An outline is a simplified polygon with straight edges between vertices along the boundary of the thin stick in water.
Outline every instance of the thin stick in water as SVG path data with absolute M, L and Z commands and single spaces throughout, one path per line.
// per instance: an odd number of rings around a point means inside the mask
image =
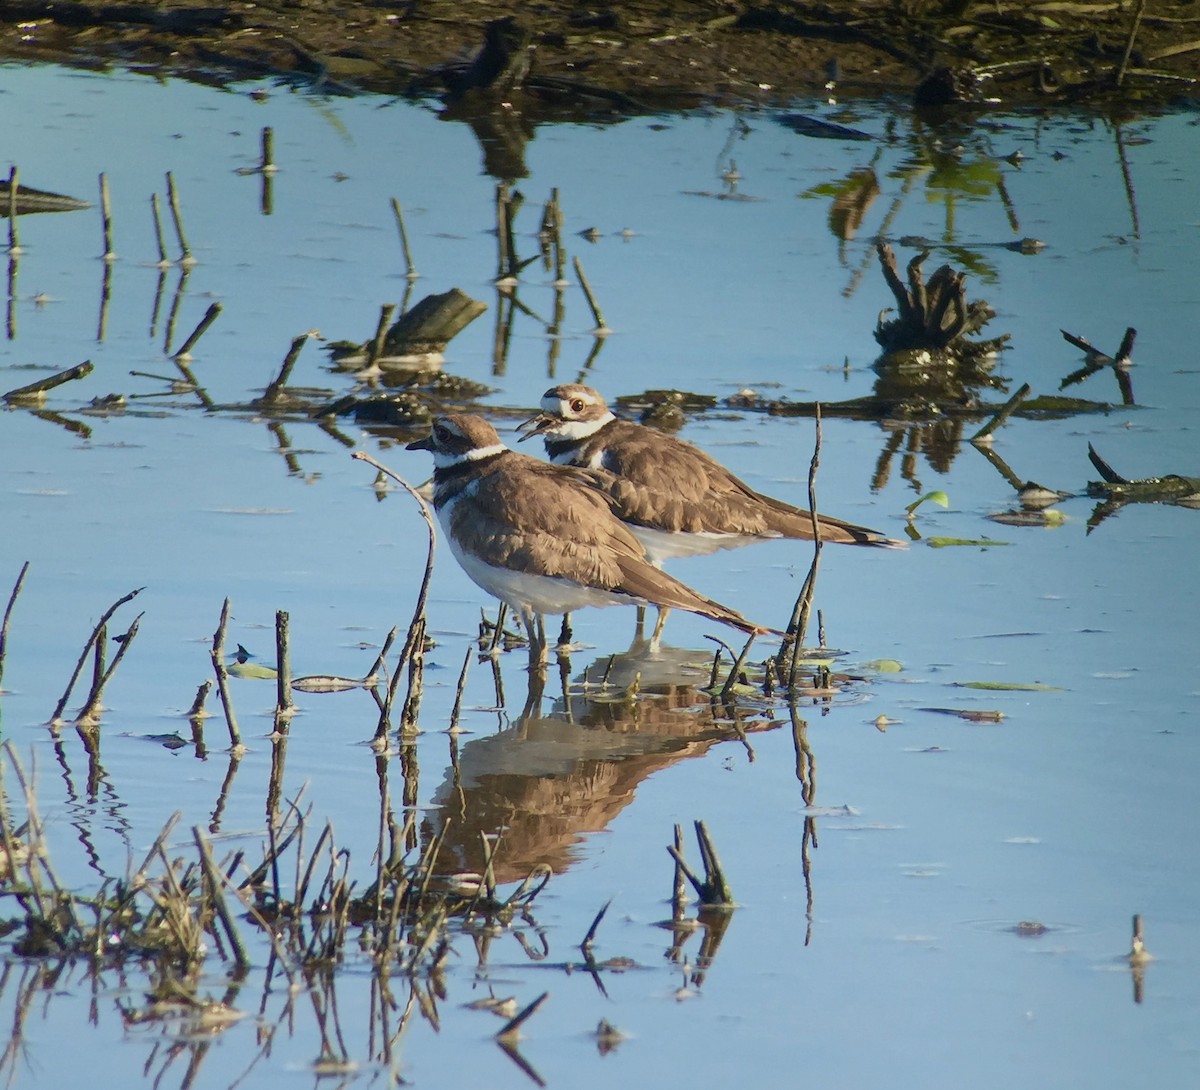
M 90 651 L 109 620 L 118 609 L 138 595 L 145 587 L 135 589 L 113 603 L 105 612 L 97 623 L 83 648 L 66 688 L 49 720 L 52 725 L 60 723 L 63 711 Z
M 25 561 L 21 568 L 8 601 L 2 622 L 0 622 L 0 683 L 2 683 L 4 669 L 5 653 L 7 645 L 8 631 L 10 619 L 16 600 L 21 590 L 30 565 L 30 561 Z M 2 684 L 0 684 L 0 692 L 2 692 Z
M 230 737 L 232 753 L 239 757 L 244 749 L 233 708 L 228 683 L 228 674 L 224 661 L 224 640 L 229 617 L 230 601 L 227 596 L 224 601 L 218 628 L 214 635 L 211 657 L 218 685 L 218 690 L 221 700 Z
M 166 178 L 168 193 L 168 200 L 173 222 L 181 250 L 179 264 L 186 267 L 195 264 L 195 260 L 192 256 L 183 227 L 177 192 L 172 173 L 167 171 Z
M 388 329 L 395 311 L 395 305 L 389 303 L 381 306 L 380 316 L 376 332 L 370 347 L 367 360 L 367 367 L 374 367 L 381 355 L 382 355 Z
M 297 360 L 298 356 L 304 345 L 312 335 L 309 331 L 294 338 L 277 375 L 264 392 L 261 402 L 267 404 L 273 403 L 279 400 Z
M 103 247 L 102 259 L 107 262 L 116 261 L 116 254 L 113 248 L 112 239 L 112 216 L 109 189 L 106 174 L 102 172 L 99 176 L 100 203 L 102 219 Z
M 199 827 L 193 825 L 192 832 L 200 857 L 201 866 L 209 888 L 209 898 L 219 920 L 233 950 L 235 962 L 239 971 L 243 973 L 249 968 L 250 962 L 236 929 L 233 918 L 226 903 L 223 890 L 224 882 L 223 877 L 215 865 L 210 847 Z
M 969 441 L 973 444 L 982 444 L 989 443 L 995 430 L 1002 426 L 1007 419 L 1031 391 L 1031 385 L 1025 382 L 1000 409 Z
M 456 733 L 459 729 L 458 725 L 465 686 L 470 662 L 473 656 L 474 649 L 468 645 L 459 677 L 448 729 L 449 733 Z M 0 632 L 0 673 L 2 673 L 2 653 L 3 649 L 2 634 Z
M 172 358 L 178 360 L 187 360 L 191 358 L 191 350 L 200 338 L 214 322 L 221 312 L 222 308 L 220 303 L 214 302 L 209 307 L 205 315 L 197 326 L 178 351 L 172 354 Z
M 419 632 L 423 632 L 425 608 L 432 573 L 436 535 L 433 519 L 426 502 L 408 482 L 363 451 L 357 451 L 352 454 L 353 459 L 364 461 L 397 482 L 417 501 L 421 515 L 426 524 L 428 533 L 428 547 L 425 569 L 413 615 L 402 651 L 389 690 L 388 698 L 374 738 L 379 739 L 387 732 L 387 722 L 395 691 L 405 664 L 413 652 Z
M 394 196 L 391 200 L 391 205 L 398 228 L 406 269 L 406 279 L 411 281 L 420 278 L 412 258 L 407 234 L 400 205 Z
M 172 263 L 167 256 L 161 218 L 159 196 L 155 192 L 151 197 L 151 208 L 158 253 L 157 268 L 162 269 L 169 267 Z
M 291 688 L 291 676 L 288 640 L 289 616 L 287 612 L 281 610 L 276 612 L 277 685 L 277 702 L 276 715 L 282 730 L 286 731 L 287 720 L 295 711 Z
M 119 648 L 112 661 L 99 679 L 95 681 L 88 699 L 76 720 L 76 725 L 95 726 L 98 721 L 103 690 L 112 676 L 136 636 L 143 613 L 139 613 L 119 641 Z M 97 649 L 101 644 L 97 640 Z
M 594 333 L 597 337 L 608 333 L 608 328 L 584 273 L 579 259 L 576 255 L 573 259 L 574 269 L 594 318 L 596 325 Z
M 8 251 L 10 255 L 17 255 L 21 253 L 18 237 L 17 220 L 18 222 L 17 201 L 19 186 L 19 174 L 18 169 L 15 165 L 10 168 L 8 202 L 9 234 L 9 244 Z

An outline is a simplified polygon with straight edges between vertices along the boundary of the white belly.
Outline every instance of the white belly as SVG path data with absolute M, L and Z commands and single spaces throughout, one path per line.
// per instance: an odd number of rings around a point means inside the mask
M 518 613 L 559 614 L 588 606 L 636 605 L 645 603 L 628 595 L 587 587 L 564 579 L 519 572 L 493 566 L 460 548 L 447 532 L 446 537 L 457 561 L 472 581 Z
M 647 560 L 659 567 L 664 560 L 682 557 L 705 555 L 724 549 L 735 548 L 776 535 L 747 535 L 706 532 L 696 533 L 671 533 L 629 524 L 625 524 L 645 549 Z

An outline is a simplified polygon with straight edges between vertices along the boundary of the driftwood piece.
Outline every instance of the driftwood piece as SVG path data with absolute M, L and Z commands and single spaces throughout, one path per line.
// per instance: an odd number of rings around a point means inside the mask
M 486 303 L 471 298 L 456 287 L 444 293 L 426 296 L 389 328 L 384 338 L 383 353 L 388 356 L 412 356 L 440 353 L 457 334 L 487 309 Z
M 1087 530 L 1089 534 L 1107 518 L 1129 503 L 1160 503 L 1191 508 L 1200 508 L 1200 478 L 1171 474 L 1151 478 L 1127 479 L 1115 471 L 1094 449 L 1089 442 L 1088 449 L 1089 459 L 1103 480 L 1087 482 L 1086 495 L 1101 500 L 1093 510 L 1087 522 Z
M 927 250 L 918 254 L 908 263 L 905 279 L 901 279 L 894 252 L 887 243 L 880 242 L 876 245 L 883 276 L 896 301 L 897 317 L 886 323 L 881 315 L 875 331 L 876 340 L 888 352 L 917 349 L 927 349 L 969 356 L 994 353 L 1009 339 L 1007 334 L 986 342 L 968 342 L 965 336 L 976 333 L 996 314 L 984 300 L 967 303 L 964 287 L 966 274 L 955 271 L 948 265 L 942 265 L 925 282 L 920 267 L 929 255 Z
M 44 378 L 22 387 L 11 390 L 1 395 L 5 403 L 20 403 L 41 400 L 46 392 L 68 381 L 86 377 L 94 369 L 90 361 L 85 361 L 80 364 Z
M 15 200 L 17 215 L 34 213 L 72 211 L 90 208 L 89 202 L 68 196 L 28 187 L 22 184 L 17 189 Z M 10 216 L 10 198 L 14 184 L 9 180 L 0 181 L 0 216 Z

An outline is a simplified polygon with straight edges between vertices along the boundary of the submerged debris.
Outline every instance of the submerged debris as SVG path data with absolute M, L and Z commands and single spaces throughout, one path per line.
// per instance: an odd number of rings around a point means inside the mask
M 924 250 L 911 260 L 906 269 L 907 285 L 901 280 L 894 253 L 887 243 L 879 242 L 877 248 L 882 272 L 896 300 L 898 317 L 885 322 L 881 313 L 874 336 L 886 353 L 921 349 L 943 353 L 951 357 L 977 357 L 992 354 L 1001 349 L 1009 339 L 1008 334 L 983 342 L 968 341 L 966 337 L 978 333 L 995 315 L 995 311 L 983 300 L 967 302 L 964 288 L 966 276 L 947 265 L 940 266 L 925 283 L 920 267 L 930 254 Z
M 1087 495 L 1101 500 L 1088 520 L 1088 532 L 1128 503 L 1161 503 L 1191 508 L 1200 508 L 1200 477 L 1188 477 L 1175 474 L 1131 480 L 1120 475 L 1088 444 L 1089 459 L 1103 479 L 1087 483 Z
M 335 363 L 342 367 L 358 366 L 371 361 L 381 363 L 391 360 L 419 360 L 440 357 L 450 340 L 488 308 L 486 304 L 472 298 L 456 287 L 446 292 L 428 295 L 404 314 L 386 331 L 378 352 L 374 352 L 374 340 L 362 343 L 336 342 L 328 346 Z

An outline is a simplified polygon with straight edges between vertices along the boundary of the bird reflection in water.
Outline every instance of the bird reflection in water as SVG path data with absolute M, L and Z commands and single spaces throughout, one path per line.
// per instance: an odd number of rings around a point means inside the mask
M 632 800 L 638 786 L 645 777 L 680 760 L 700 756 L 718 742 L 744 739 L 745 734 L 778 726 L 761 709 L 713 701 L 700 688 L 708 684 L 709 666 L 701 652 L 662 648 L 653 654 L 637 644 L 628 652 L 593 662 L 542 711 L 544 675 L 530 674 L 530 696 L 523 714 L 509 728 L 465 742 L 434 795 L 434 807 L 425 821 L 424 836 L 431 839 L 446 831 L 437 866 L 440 872 L 481 871 L 486 862 L 482 836 L 500 836 L 491 862 L 497 883 L 520 880 L 541 863 L 559 874 L 577 860 L 586 835 L 603 830 Z

